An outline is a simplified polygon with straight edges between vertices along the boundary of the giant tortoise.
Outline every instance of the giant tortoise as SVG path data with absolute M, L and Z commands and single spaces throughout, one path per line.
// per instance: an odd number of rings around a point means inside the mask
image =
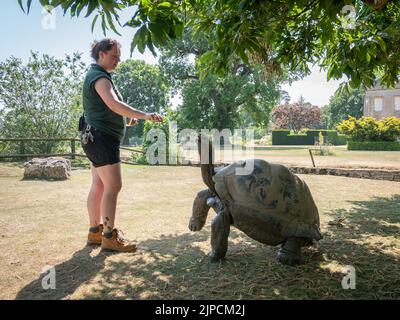
M 222 168 L 215 168 L 212 162 L 201 164 L 202 179 L 208 188 L 198 192 L 193 204 L 192 214 L 189 224 L 190 231 L 200 231 L 205 223 L 209 209 L 213 208 L 217 214 L 211 224 L 211 261 L 219 261 L 225 257 L 228 246 L 228 238 L 231 224 L 251 238 L 265 244 L 273 246 L 281 244 L 282 246 L 277 255 L 278 261 L 288 265 L 295 265 L 302 262 L 301 248 L 312 244 L 322 238 L 319 227 L 320 222 L 318 211 L 308 187 L 304 181 L 289 171 L 286 166 L 272 163 L 259 159 L 254 159 L 253 171 L 249 174 L 239 175 L 236 170 L 242 168 L 246 165 L 246 161 L 238 161 Z M 212 159 L 213 151 L 210 143 L 210 159 Z

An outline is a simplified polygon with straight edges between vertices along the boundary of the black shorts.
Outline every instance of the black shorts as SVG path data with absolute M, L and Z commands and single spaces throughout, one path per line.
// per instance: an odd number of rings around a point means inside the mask
M 100 167 L 106 165 L 111 165 L 120 162 L 120 140 L 116 137 L 99 130 L 91 128 L 90 132 L 92 133 L 94 142 L 90 141 L 86 144 L 81 143 L 83 149 L 86 155 L 93 165 L 95 167 Z

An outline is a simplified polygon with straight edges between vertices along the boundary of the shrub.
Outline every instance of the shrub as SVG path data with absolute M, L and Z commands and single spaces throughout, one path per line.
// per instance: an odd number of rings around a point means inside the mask
M 380 151 L 400 151 L 400 142 L 386 141 L 348 141 L 348 150 L 361 150 Z
M 340 132 L 350 136 L 351 140 L 360 142 L 365 141 L 395 141 L 400 135 L 400 119 L 393 117 L 389 117 L 378 121 L 371 117 L 364 117 L 357 119 L 353 117 L 349 117 L 348 119 L 341 122 L 337 127 Z
M 341 135 L 335 130 L 305 130 L 300 133 L 292 133 L 287 129 L 282 129 L 278 130 L 272 130 L 272 145 L 314 145 L 316 141 L 319 141 L 320 132 L 323 136 L 325 143 L 329 143 L 333 145 L 345 145 L 347 139 L 345 135 Z
M 400 137 L 400 119 L 398 118 L 392 117 L 388 117 L 383 119 L 380 121 L 380 127 L 379 127 L 381 139 L 383 141 L 396 141 L 396 139 Z

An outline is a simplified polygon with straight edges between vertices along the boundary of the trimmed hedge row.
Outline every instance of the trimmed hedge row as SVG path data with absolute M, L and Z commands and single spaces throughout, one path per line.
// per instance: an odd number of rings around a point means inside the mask
M 359 150 L 378 151 L 400 151 L 400 142 L 384 141 L 353 141 L 349 140 L 347 149 L 350 150 Z
M 335 130 L 307 130 L 305 134 L 290 134 L 290 130 L 286 129 L 282 129 L 278 130 L 272 130 L 272 145 L 314 145 L 315 141 L 319 141 L 319 133 L 321 132 L 324 137 L 324 143 L 330 143 L 334 145 L 346 145 L 347 139 L 345 135 L 340 134 Z

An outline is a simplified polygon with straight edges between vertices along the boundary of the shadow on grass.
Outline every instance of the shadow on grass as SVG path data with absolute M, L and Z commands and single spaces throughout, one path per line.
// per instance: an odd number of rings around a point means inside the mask
M 231 229 L 230 244 L 226 259 L 220 263 L 211 263 L 206 254 L 210 247 L 209 243 L 210 231 L 209 227 L 197 233 L 189 233 L 174 235 L 167 235 L 145 241 L 140 244 L 141 250 L 134 254 L 119 254 L 108 257 L 100 253 L 96 257 L 90 258 L 90 251 L 86 248 L 79 251 L 69 260 L 56 266 L 57 278 L 57 290 L 45 291 L 41 289 L 41 279 L 35 280 L 19 292 L 17 299 L 54 299 L 67 298 L 81 285 L 85 283 L 85 290 L 77 296 L 86 299 L 340 299 L 400 299 L 399 233 L 400 213 L 400 195 L 389 198 L 376 198 L 371 201 L 361 202 L 354 202 L 355 208 L 345 211 L 341 209 L 324 213 L 334 219 L 341 219 L 344 224 L 328 225 L 323 228 L 324 238 L 316 247 L 304 249 L 305 264 L 295 267 L 284 266 L 278 263 L 275 257 L 278 247 L 265 246 L 250 239 L 236 229 Z M 343 290 L 341 283 L 346 274 L 343 268 L 348 265 L 354 266 L 356 270 L 356 290 Z
M 44 290 L 42 286 L 42 279 L 48 274 L 43 274 L 37 279 L 32 282 L 25 287 L 17 294 L 16 299 L 62 299 L 71 294 L 83 283 L 91 279 L 104 268 L 105 255 L 90 256 L 95 247 L 91 246 L 87 246 L 82 249 L 74 253 L 70 259 L 55 266 L 56 278 L 56 289 Z

